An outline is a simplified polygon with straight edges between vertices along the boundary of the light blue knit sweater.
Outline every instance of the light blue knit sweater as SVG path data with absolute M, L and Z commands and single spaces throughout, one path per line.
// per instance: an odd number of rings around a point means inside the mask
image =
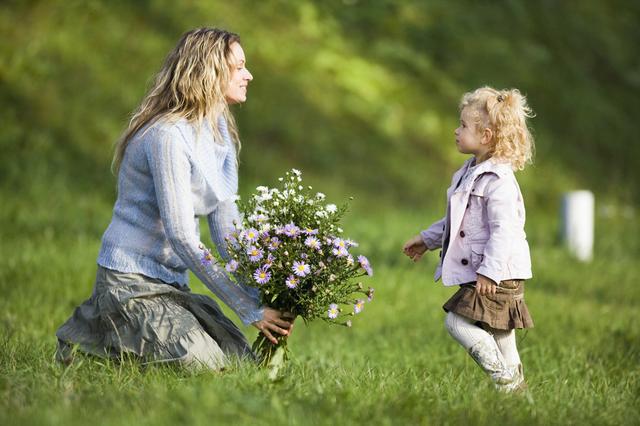
M 207 216 L 212 239 L 222 257 L 228 259 L 223 237 L 234 229 L 233 222 L 240 218 L 234 198 L 238 185 L 236 150 L 230 138 L 225 121 L 220 118 L 218 125 L 224 141 L 216 144 L 210 125 L 206 122 L 198 126 L 183 120 L 173 123 L 157 122 L 139 132 L 130 141 L 122 161 L 118 177 L 118 193 L 111 222 L 103 236 L 97 263 L 101 266 L 123 272 L 138 273 L 168 282 L 188 287 L 188 269 L 194 272 L 197 277 L 247 324 L 263 318 L 258 289 L 233 283 L 219 264 L 202 265 L 202 251 L 200 247 L 199 216 Z

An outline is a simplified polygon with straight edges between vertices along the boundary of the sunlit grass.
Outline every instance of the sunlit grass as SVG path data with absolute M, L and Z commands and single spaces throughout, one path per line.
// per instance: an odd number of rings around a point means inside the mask
M 75 211 L 64 202 L 35 221 L 23 234 L 10 231 L 0 247 L 0 395 L 0 424 L 176 424 L 329 424 L 368 421 L 378 424 L 634 424 L 639 420 L 640 369 L 637 270 L 634 248 L 637 243 L 628 236 L 637 234 L 636 223 L 599 220 L 599 226 L 608 229 L 607 237 L 598 239 L 596 259 L 590 264 L 576 263 L 558 246 L 536 242 L 548 240 L 537 233 L 547 231 L 543 217 L 534 217 L 530 229 L 535 277 L 528 285 L 526 297 L 537 327 L 517 335 L 530 391 L 529 397 L 514 397 L 497 394 L 486 377 L 444 330 L 441 305 L 453 291 L 431 281 L 436 255 L 432 253 L 417 265 L 403 259 L 399 248 L 404 239 L 423 225 L 423 214 L 399 209 L 364 211 L 356 205 L 344 228 L 362 244 L 358 249 L 370 256 L 375 268 L 376 299 L 355 319 L 353 329 L 316 324 L 298 324 L 290 342 L 293 358 L 283 378 L 274 382 L 253 365 L 232 366 L 223 373 L 191 372 L 164 366 L 145 367 L 131 360 L 115 362 L 79 355 L 68 369 L 54 363 L 55 330 L 91 291 L 100 236 L 98 224 L 86 222 L 83 215 L 90 203 L 79 202 Z M 20 216 L 35 205 L 16 201 L 12 208 Z M 95 212 L 98 221 L 108 221 L 109 208 Z M 205 288 L 192 278 L 193 291 L 206 292 Z M 250 339 L 255 338 L 256 329 L 244 328 Z M 51 232 L 34 232 L 41 226 L 46 229 L 49 219 Z M 4 230 L 11 225 L 6 216 L 1 223 Z M 602 246 L 610 253 L 604 257 Z

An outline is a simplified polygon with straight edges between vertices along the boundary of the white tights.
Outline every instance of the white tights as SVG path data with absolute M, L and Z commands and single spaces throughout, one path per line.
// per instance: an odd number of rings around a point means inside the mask
M 521 363 L 516 344 L 515 333 L 513 329 L 508 331 L 491 329 L 487 330 L 475 325 L 475 321 L 449 311 L 444 322 L 450 335 L 463 346 L 480 366 L 497 382 L 510 381 Z

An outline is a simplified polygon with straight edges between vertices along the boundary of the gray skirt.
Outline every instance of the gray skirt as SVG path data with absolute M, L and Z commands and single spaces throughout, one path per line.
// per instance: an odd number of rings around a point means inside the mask
M 76 308 L 72 316 L 57 330 L 56 335 L 59 341 L 57 359 L 68 363 L 72 358 L 72 347 L 76 346 L 83 352 L 101 357 L 118 359 L 125 355 L 134 357 L 145 363 L 175 362 L 187 367 L 202 367 L 219 371 L 234 358 L 255 359 L 248 342 L 235 324 L 224 315 L 216 302 L 207 296 L 191 293 L 188 288 L 180 289 L 157 279 L 134 273 L 122 273 L 99 266 L 92 296 Z

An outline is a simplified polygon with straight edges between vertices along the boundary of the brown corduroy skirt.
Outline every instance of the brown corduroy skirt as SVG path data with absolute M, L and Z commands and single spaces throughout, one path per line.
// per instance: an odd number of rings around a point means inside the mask
M 474 283 L 462 284 L 457 292 L 442 306 L 446 312 L 452 312 L 487 325 L 493 329 L 502 330 L 508 330 L 518 328 L 532 328 L 534 324 L 524 299 L 524 280 L 509 280 L 501 282 L 498 286 L 496 294 L 480 295 L 476 292 Z

